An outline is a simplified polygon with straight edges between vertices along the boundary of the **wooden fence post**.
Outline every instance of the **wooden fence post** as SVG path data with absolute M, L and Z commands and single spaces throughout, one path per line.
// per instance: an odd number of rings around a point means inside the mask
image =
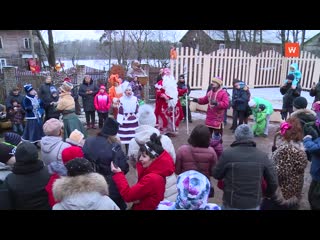
M 255 87 L 256 71 L 257 58 L 255 57 L 251 57 L 251 59 L 249 71 L 249 83 L 248 81 L 249 88 L 253 88 Z
M 210 55 L 205 55 L 207 54 L 203 55 L 203 60 L 202 77 L 202 90 L 207 90 L 210 80 Z

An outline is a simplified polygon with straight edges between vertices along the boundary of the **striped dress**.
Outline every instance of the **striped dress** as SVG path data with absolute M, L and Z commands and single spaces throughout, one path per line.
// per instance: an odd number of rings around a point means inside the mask
M 138 119 L 136 115 L 138 111 L 139 106 L 137 97 L 133 96 L 134 95 L 128 96 L 125 95 L 120 98 L 119 112 L 118 113 L 117 120 L 120 124 L 120 125 L 117 136 L 120 138 L 122 144 L 129 144 L 130 140 L 135 137 L 135 131 L 138 126 Z

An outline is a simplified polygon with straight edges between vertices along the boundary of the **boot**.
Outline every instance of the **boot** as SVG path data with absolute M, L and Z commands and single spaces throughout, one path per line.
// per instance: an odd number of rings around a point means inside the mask
M 96 129 L 96 127 L 94 123 L 92 124 L 91 125 L 92 129 Z

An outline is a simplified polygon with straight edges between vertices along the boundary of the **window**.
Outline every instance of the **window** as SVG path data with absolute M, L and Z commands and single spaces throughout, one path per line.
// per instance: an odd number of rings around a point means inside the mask
M 24 46 L 26 49 L 30 49 L 31 47 L 31 39 L 29 38 L 24 38 Z
M 3 44 L 2 37 L 0 37 L 0 49 L 4 48 L 3 47 Z
M 0 58 L 0 71 L 2 74 L 2 69 L 5 65 L 6 67 L 6 59 L 2 58 Z

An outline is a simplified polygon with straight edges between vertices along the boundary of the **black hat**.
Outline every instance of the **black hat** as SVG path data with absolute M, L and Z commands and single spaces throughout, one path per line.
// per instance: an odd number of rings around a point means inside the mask
M 37 148 L 33 143 L 26 141 L 25 142 L 21 142 L 17 147 L 15 154 L 16 162 L 27 163 L 32 163 L 38 161 L 38 152 Z
M 185 79 L 184 74 L 180 74 L 182 75 L 179 75 L 179 79 L 184 79 L 184 77 Z
M 84 158 L 76 158 L 66 163 L 65 166 L 67 169 L 68 176 L 76 176 L 94 172 L 92 163 L 88 160 Z
M 14 148 L 16 147 L 8 145 L 4 143 L 0 143 L 0 162 L 4 163 L 5 165 L 9 160 L 10 158 L 14 156 Z
M 300 97 L 295 98 L 293 102 L 293 106 L 297 109 L 303 109 L 307 108 L 308 103 L 306 98 L 300 96 Z
M 295 76 L 292 74 L 288 74 L 290 75 L 287 75 L 286 79 L 290 80 L 294 80 Z
M 12 132 L 6 132 L 4 135 L 4 141 L 12 145 L 17 146 L 21 141 L 21 136 L 19 134 Z
M 107 136 L 115 136 L 117 133 L 119 129 L 119 126 L 120 124 L 112 118 L 108 117 L 110 118 L 107 118 L 100 133 L 100 135 Z
M 260 108 L 262 112 L 263 111 L 267 108 L 266 107 L 264 104 L 259 104 L 259 110 Z

